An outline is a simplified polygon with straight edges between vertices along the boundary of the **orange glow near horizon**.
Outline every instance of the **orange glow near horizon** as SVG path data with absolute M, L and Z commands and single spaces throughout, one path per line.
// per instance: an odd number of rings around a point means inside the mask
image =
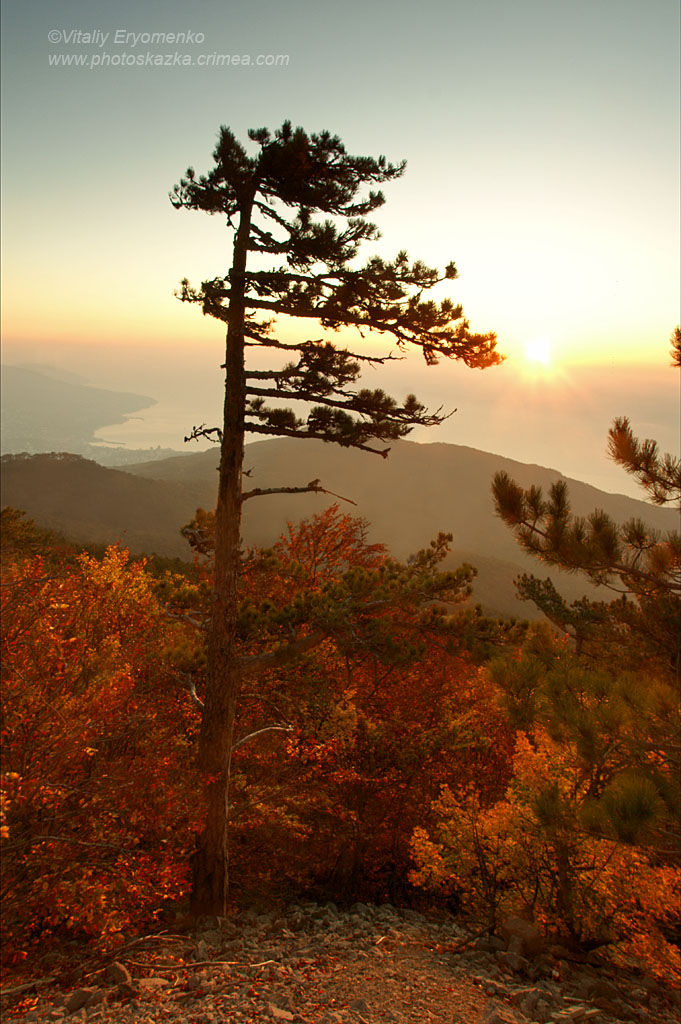
M 48 290 L 39 304 L 17 285 L 13 291 L 7 288 L 3 312 L 3 336 L 5 349 L 24 345 L 74 345 L 86 347 L 139 346 L 152 349 L 167 348 L 170 354 L 174 346 L 195 345 L 220 347 L 224 342 L 224 326 L 191 306 L 180 303 L 173 295 L 172 287 L 157 282 L 150 295 L 130 295 L 123 301 L 108 303 L 94 290 L 74 297 Z M 496 329 L 498 336 L 498 349 L 514 367 L 525 375 L 555 375 L 559 366 L 589 365 L 613 366 L 667 364 L 670 327 L 661 321 L 649 327 L 644 336 L 634 328 L 618 334 L 591 328 L 578 336 L 557 325 L 549 338 L 535 331 L 532 324 L 505 325 L 491 314 L 484 317 L 477 308 L 471 317 L 472 328 Z M 282 318 L 276 330 L 281 340 L 291 342 L 305 338 L 327 338 L 338 346 L 372 355 L 391 354 L 420 361 L 416 347 L 400 354 L 390 336 L 371 331 L 362 338 L 355 330 L 323 331 L 317 322 Z

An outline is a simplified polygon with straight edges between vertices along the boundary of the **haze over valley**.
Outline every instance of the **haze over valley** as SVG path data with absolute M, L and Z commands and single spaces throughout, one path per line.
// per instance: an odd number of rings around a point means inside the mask
M 448 568 L 468 562 L 478 569 L 473 597 L 490 613 L 536 618 L 534 607 L 517 601 L 513 580 L 520 572 L 551 577 L 570 600 L 595 591 L 582 578 L 554 570 L 549 573 L 538 561 L 522 552 L 507 527 L 494 515 L 490 484 L 495 472 L 504 470 L 526 488 L 535 483 L 546 490 L 561 474 L 462 446 L 397 442 L 386 459 L 314 441 L 303 444 L 290 439 L 274 439 L 247 444 L 246 467 L 253 487 L 303 486 L 315 478 L 340 498 L 323 494 L 273 495 L 249 501 L 244 507 L 244 545 L 272 546 L 291 520 L 294 524 L 337 502 L 343 511 L 367 519 L 369 541 L 386 545 L 393 556 L 403 560 L 427 545 L 441 531 L 453 534 Z M 4 456 L 2 463 L 3 502 L 26 511 L 38 523 L 82 542 L 121 543 L 137 554 L 155 554 L 188 559 L 191 552 L 179 529 L 191 519 L 197 507 L 213 509 L 216 497 L 218 453 L 214 450 L 126 466 L 119 469 L 107 468 L 75 456 Z M 575 512 L 583 516 L 600 507 L 622 522 L 638 515 L 663 532 L 676 527 L 676 513 L 621 495 L 609 495 L 579 481 L 568 481 Z

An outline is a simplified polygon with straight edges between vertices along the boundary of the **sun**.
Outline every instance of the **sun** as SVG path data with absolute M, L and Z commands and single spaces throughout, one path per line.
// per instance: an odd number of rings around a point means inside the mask
M 528 341 L 525 346 L 525 354 L 528 361 L 541 364 L 544 366 L 549 366 L 551 362 L 551 347 L 549 341 L 543 338 Z

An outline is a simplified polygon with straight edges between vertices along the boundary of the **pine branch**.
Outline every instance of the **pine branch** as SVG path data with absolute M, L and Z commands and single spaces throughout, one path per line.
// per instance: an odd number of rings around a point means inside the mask
M 243 493 L 241 498 L 242 502 L 254 497 L 258 496 L 278 494 L 319 493 L 327 494 L 354 505 L 358 504 L 351 499 L 345 497 L 322 487 L 319 480 L 316 480 L 303 487 L 256 488 L 248 492 Z
M 331 408 L 353 411 L 371 420 L 375 419 L 379 423 L 385 420 L 408 423 L 412 426 L 421 425 L 431 426 L 438 425 L 455 413 L 456 409 L 448 414 L 440 415 L 440 409 L 431 414 L 416 402 L 409 408 L 401 408 L 382 392 L 365 390 L 358 392 L 351 392 L 332 389 L 333 393 L 344 393 L 347 397 L 346 402 L 330 398 L 316 390 L 311 383 L 308 391 L 303 381 L 302 387 L 296 389 L 247 387 L 247 394 L 265 398 L 275 398 L 300 400 L 318 403 Z
M 643 594 L 662 592 L 673 594 L 681 591 L 679 544 L 678 535 L 671 535 L 663 542 L 643 524 L 635 521 L 619 526 L 604 512 L 597 510 L 586 519 L 573 516 L 568 500 L 566 484 L 562 481 L 551 486 L 549 501 L 544 499 L 540 488 L 532 487 L 526 491 L 504 473 L 497 473 L 492 481 L 496 513 L 513 529 L 517 539 L 525 550 L 547 562 L 572 571 L 583 571 L 598 585 L 604 585 L 619 593 L 626 593 L 609 582 L 617 576 L 626 588 Z M 641 567 L 644 555 L 647 563 L 645 568 Z
M 648 439 L 641 441 L 634 436 L 628 417 L 623 417 L 615 420 L 609 431 L 608 456 L 635 477 L 648 493 L 655 504 L 662 505 L 681 499 L 681 461 L 668 454 L 661 455 L 656 441 Z
M 242 673 L 254 674 L 262 672 L 275 667 L 279 667 L 293 660 L 303 653 L 316 647 L 326 639 L 328 634 L 324 631 L 318 630 L 305 637 L 299 638 L 273 651 L 257 655 L 243 656 L 237 659 Z
M 331 436 L 325 432 L 312 430 L 292 429 L 281 426 L 269 427 L 252 423 L 248 423 L 247 428 L 248 432 L 264 434 L 270 436 L 287 436 L 297 438 L 305 438 L 337 443 L 345 447 L 351 447 L 379 455 L 383 458 L 387 458 L 391 449 L 375 449 L 364 444 Z
M 265 347 L 293 352 L 304 352 L 308 346 L 328 344 L 322 339 L 311 341 L 306 341 L 298 343 L 286 343 L 270 337 L 265 338 L 256 333 L 251 333 L 247 327 L 244 331 L 245 336 L 254 338 L 258 347 Z M 383 356 L 370 356 L 345 349 L 340 350 L 351 359 L 376 365 L 381 365 L 389 361 L 401 361 L 405 359 L 405 355 L 389 353 Z M 247 371 L 244 376 L 265 379 L 270 377 L 275 379 L 282 371 L 273 371 L 269 373 L 265 371 Z M 246 347 L 256 347 L 247 342 Z

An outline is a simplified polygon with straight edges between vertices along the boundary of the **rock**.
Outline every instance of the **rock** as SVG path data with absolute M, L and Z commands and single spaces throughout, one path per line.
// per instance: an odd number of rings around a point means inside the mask
M 527 970 L 530 965 L 529 961 L 523 956 L 516 952 L 499 952 L 497 955 L 497 961 L 506 966 L 516 973 L 520 973 Z
M 530 922 L 516 916 L 507 917 L 501 926 L 501 932 L 506 940 L 508 949 L 515 953 L 519 953 L 526 957 L 532 957 L 541 953 L 544 947 L 544 939 L 538 928 Z M 515 947 L 511 950 L 511 942 Z
M 641 1011 L 625 1002 L 620 1002 L 618 1006 L 618 1014 L 626 1020 L 635 1020 L 640 1019 L 640 1015 Z
M 594 1006 L 596 1007 L 618 1020 L 619 1005 L 604 997 L 598 997 L 593 1000 Z
M 483 983 L 483 987 L 486 994 L 495 996 L 499 996 L 504 998 L 508 996 L 508 990 L 506 986 L 497 982 L 490 978 L 486 978 Z
M 160 977 L 151 977 L 147 978 L 142 978 L 138 979 L 137 984 L 141 991 L 156 991 L 169 986 L 171 983 L 168 979 Z
M 134 999 L 138 997 L 140 993 L 138 988 L 131 982 L 122 982 L 117 985 L 116 994 L 119 999 Z
M 649 976 L 646 976 L 642 978 L 640 983 L 647 993 L 660 996 L 666 995 L 666 990 L 664 986 L 660 984 L 660 982 L 654 978 Z
M 511 993 L 511 1000 L 514 1006 L 518 1007 L 524 1015 L 531 1019 L 533 1018 L 535 1010 L 540 1000 L 545 999 L 546 992 L 534 986 L 517 990 Z
M 294 1021 L 294 1014 L 287 1010 L 282 1009 L 271 1003 L 268 1003 L 268 1011 L 273 1018 L 277 1020 L 290 1021 Z
M 572 953 L 564 945 L 557 943 L 553 943 L 548 947 L 548 951 L 556 960 L 569 959 Z
M 105 980 L 112 985 L 118 985 L 124 983 L 130 984 L 132 980 L 130 973 L 122 963 L 118 962 L 114 962 L 107 967 L 104 976 Z
M 550 1003 L 545 999 L 541 998 L 537 1003 L 533 1011 L 533 1019 L 540 1024 L 548 1024 L 552 1019 L 552 1011 Z
M 416 924 L 426 924 L 426 919 L 423 914 L 411 908 L 402 908 L 399 913 L 405 919 Z
M 592 995 L 596 979 L 592 977 L 579 976 L 574 982 L 572 986 L 572 990 L 575 996 L 579 999 L 586 1001 L 590 999 Z
M 352 1012 L 359 1013 L 365 1013 L 369 1012 L 369 1008 L 367 1003 L 363 998 L 359 998 L 354 1000 L 350 1004 L 349 1008 Z
M 86 1006 L 98 989 L 90 987 L 85 987 L 76 990 L 67 997 L 64 1003 L 64 1008 L 67 1013 L 73 1013 Z
M 497 959 L 491 955 L 483 953 L 479 951 L 463 951 L 460 955 L 463 961 L 472 967 L 476 970 L 481 970 L 487 974 L 493 970 L 497 965 Z M 496 954 L 497 957 L 507 954 Z
M 508 1008 L 495 1001 L 490 1001 L 486 1006 L 483 1012 L 483 1020 L 484 1024 L 518 1024 L 519 1021 L 524 1021 L 526 1018 L 517 1015 Z
M 368 918 L 372 916 L 368 906 L 365 904 L 359 902 L 352 905 L 350 909 L 350 913 L 356 915 Z

